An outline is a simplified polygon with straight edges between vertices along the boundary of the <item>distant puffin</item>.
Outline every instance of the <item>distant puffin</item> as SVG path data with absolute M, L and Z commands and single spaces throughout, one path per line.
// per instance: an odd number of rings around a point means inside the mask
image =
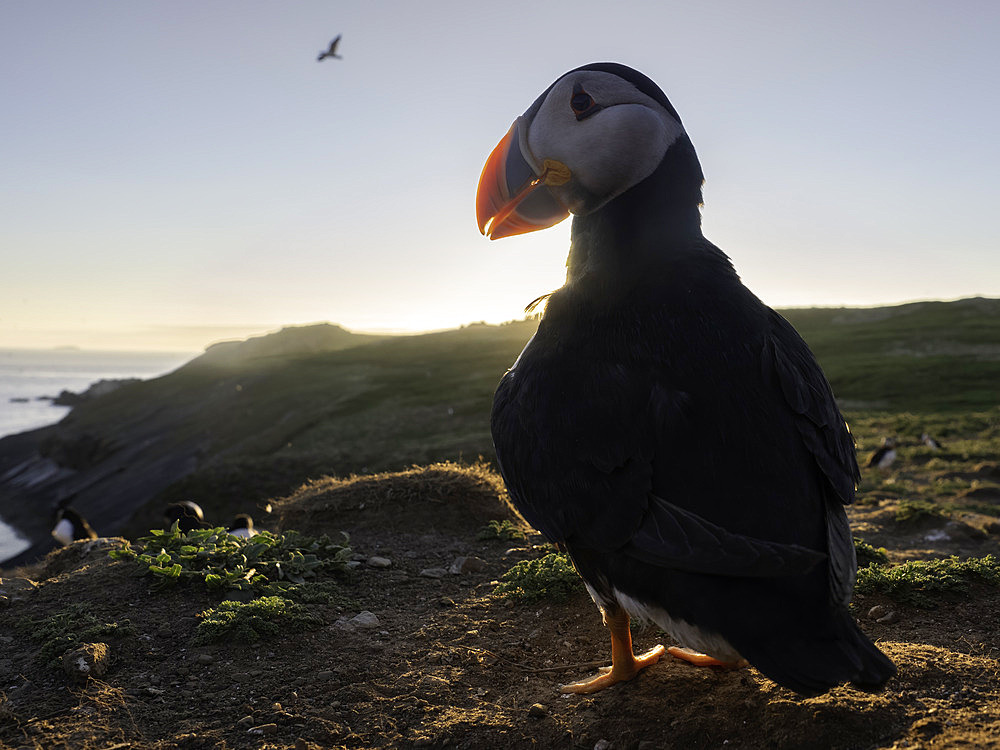
M 888 469 L 897 457 L 895 438 L 887 437 L 882 439 L 881 446 L 870 455 L 866 463 L 866 467 L 871 468 Z
M 880 686 L 896 669 L 860 630 L 848 609 L 856 571 L 854 544 L 843 505 L 852 502 L 860 476 L 853 441 L 827 381 L 806 344 L 786 321 L 744 288 L 726 255 L 703 237 L 700 224 L 702 168 L 674 107 L 651 79 L 621 64 L 599 63 L 575 69 L 556 80 L 514 124 L 486 161 L 477 196 L 478 227 L 492 239 L 543 229 L 574 213 L 566 285 L 551 294 L 536 333 L 497 387 L 491 421 L 499 467 L 515 504 L 533 526 L 566 549 L 602 614 L 612 640 L 612 666 L 597 677 L 562 687 L 564 692 L 592 692 L 633 677 L 662 656 L 663 646 L 633 657 L 628 618 L 651 619 L 685 647 L 670 652 L 695 663 L 738 664 L 744 658 L 775 682 L 806 695 L 817 694 L 845 681 Z
M 54 518 L 54 525 L 50 535 L 61 545 L 66 546 L 77 540 L 88 539 L 97 539 L 98 535 L 83 516 L 71 507 L 64 506 L 57 508 Z
M 254 529 L 252 517 L 248 514 L 242 513 L 235 516 L 228 529 L 229 534 L 237 537 L 248 538 L 256 535 L 259 533 Z
M 943 450 L 943 445 L 937 440 L 927 433 L 922 433 L 920 437 L 921 442 L 927 447 L 935 451 Z
M 172 527 L 173 523 L 177 522 L 180 531 L 187 532 L 199 528 L 209 528 L 208 524 L 204 522 L 204 513 L 198 504 L 189 500 L 185 500 L 169 504 L 164 512 L 164 518 L 167 528 Z
M 337 35 L 331 42 L 328 49 L 325 51 L 320 52 L 317 61 L 323 61 L 325 58 L 330 57 L 338 59 L 342 59 L 340 55 L 336 54 L 336 49 L 341 39 L 341 35 Z

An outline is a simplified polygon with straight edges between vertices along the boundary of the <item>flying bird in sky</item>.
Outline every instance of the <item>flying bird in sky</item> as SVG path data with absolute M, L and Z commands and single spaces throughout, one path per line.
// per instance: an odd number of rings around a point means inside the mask
M 316 61 L 321 61 L 328 57 L 339 59 L 342 59 L 340 55 L 336 54 L 336 50 L 342 35 L 337 35 L 331 42 L 328 49 L 320 53 Z
M 575 69 L 554 81 L 516 121 L 486 161 L 476 198 L 479 229 L 493 240 L 548 227 L 574 213 L 565 285 L 550 295 L 537 331 L 498 386 L 491 416 L 499 468 L 516 505 L 533 526 L 567 551 L 611 633 L 612 666 L 594 678 L 562 687 L 565 692 L 593 692 L 625 680 L 662 658 L 663 646 L 633 656 L 629 618 L 653 621 L 681 645 L 669 652 L 694 664 L 739 665 L 745 660 L 783 686 L 811 696 L 846 681 L 877 687 L 896 673 L 894 665 L 859 628 L 848 609 L 857 570 L 854 544 L 843 505 L 851 503 L 860 477 L 852 438 L 816 359 L 791 325 L 743 286 L 728 257 L 701 234 L 702 169 L 681 119 L 659 87 L 642 73 L 616 63 L 597 63 Z

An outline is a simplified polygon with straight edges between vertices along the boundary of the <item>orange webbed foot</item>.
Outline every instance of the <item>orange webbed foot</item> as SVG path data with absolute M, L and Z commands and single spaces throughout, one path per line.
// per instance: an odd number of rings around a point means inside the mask
M 748 663 L 744 658 L 733 662 L 724 662 L 708 655 L 688 648 L 672 646 L 665 650 L 676 658 L 686 661 L 696 666 L 717 667 L 728 669 L 737 669 L 747 667 Z
M 611 667 L 601 668 L 600 674 L 590 679 L 568 684 L 561 687 L 561 693 L 580 694 L 593 693 L 619 683 L 633 679 L 640 670 L 657 662 L 665 652 L 665 648 L 661 644 L 636 657 L 629 653 L 627 658 L 614 659 Z

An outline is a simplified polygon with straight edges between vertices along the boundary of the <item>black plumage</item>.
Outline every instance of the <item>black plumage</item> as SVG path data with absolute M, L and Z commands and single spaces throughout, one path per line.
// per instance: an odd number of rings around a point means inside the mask
M 202 508 L 195 501 L 186 500 L 172 503 L 164 509 L 164 517 L 165 525 L 169 528 L 176 522 L 180 531 L 185 533 L 196 529 L 210 528 L 209 524 L 204 521 L 204 514 Z
M 623 637 L 630 652 L 626 613 L 651 616 L 685 643 L 728 662 L 743 657 L 776 682 L 807 695 L 846 681 L 876 685 L 895 673 L 893 665 L 858 628 L 847 609 L 856 570 L 853 542 L 842 504 L 851 503 L 859 476 L 853 441 L 814 356 L 789 323 L 745 289 L 726 255 L 702 236 L 700 212 L 702 172 L 690 140 L 682 129 L 649 175 L 595 209 L 575 212 L 566 284 L 550 295 L 537 332 L 497 387 L 492 415 L 492 430 L 500 469 L 518 509 L 547 538 L 564 546 L 611 627 L 615 663 Z M 599 63 L 568 73 L 592 91 L 611 80 L 601 76 L 588 84 L 589 71 L 620 77 L 627 98 L 633 86 L 681 123 L 666 97 L 648 78 L 623 66 Z M 528 129 L 557 81 L 525 114 L 520 127 Z M 569 185 L 565 194 L 551 191 L 564 204 L 588 193 L 585 186 Z M 616 104 L 610 101 L 588 121 L 597 121 Z M 560 156 L 576 175 L 575 164 Z
M 337 35 L 330 43 L 328 49 L 320 52 L 316 61 L 323 61 L 325 58 L 330 57 L 337 59 L 341 59 L 340 55 L 336 53 L 337 48 L 341 39 L 341 35 Z

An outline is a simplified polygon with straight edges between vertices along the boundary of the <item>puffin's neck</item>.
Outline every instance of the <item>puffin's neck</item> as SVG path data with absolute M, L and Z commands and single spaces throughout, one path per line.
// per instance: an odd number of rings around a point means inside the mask
M 688 252 L 702 240 L 700 207 L 702 200 L 703 173 L 688 135 L 684 135 L 667 150 L 658 168 L 647 178 L 593 213 L 573 218 L 567 277 L 567 283 L 593 272 L 605 277 L 620 277 L 640 273 L 651 264 L 669 263 L 672 255 Z

